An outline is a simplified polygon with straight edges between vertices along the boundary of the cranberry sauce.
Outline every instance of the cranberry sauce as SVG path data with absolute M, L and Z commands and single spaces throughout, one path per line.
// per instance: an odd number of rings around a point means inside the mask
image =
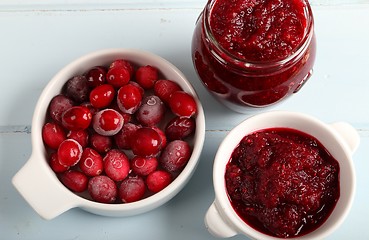
M 300 236 L 310 232 L 314 230 L 324 223 L 333 210 L 340 196 L 339 175 L 339 164 L 329 153 L 320 142 L 311 136 L 296 130 L 284 128 L 275 128 L 258 131 L 244 137 L 233 152 L 231 158 L 226 167 L 225 179 L 227 192 L 232 205 L 237 214 L 248 224 L 259 231 L 269 235 L 286 238 Z
M 315 39 L 313 33 L 313 18 L 310 7 L 305 0 L 261 0 L 257 1 L 247 0 L 213 0 L 208 3 L 198 21 L 194 34 L 192 44 L 192 56 L 195 67 L 200 78 L 206 87 L 220 100 L 228 106 L 233 105 L 242 112 L 251 108 L 265 107 L 280 101 L 294 92 L 297 92 L 304 82 L 310 77 L 315 57 Z

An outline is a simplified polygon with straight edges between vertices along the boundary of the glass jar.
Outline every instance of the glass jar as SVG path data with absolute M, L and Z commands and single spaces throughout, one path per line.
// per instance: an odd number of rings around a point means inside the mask
M 220 2 L 237 2 L 237 0 L 209 0 L 198 19 L 192 41 L 192 57 L 195 68 L 199 77 L 207 89 L 222 103 L 231 109 L 238 112 L 245 113 L 266 108 L 282 101 L 294 93 L 298 92 L 305 82 L 308 80 L 312 73 L 312 68 L 315 60 L 316 44 L 314 33 L 314 28 L 313 15 L 309 3 L 305 0 L 284 0 L 291 2 L 299 2 L 302 10 L 301 13 L 304 17 L 304 23 L 301 38 L 294 48 L 282 58 L 273 59 L 273 55 L 270 59 L 249 59 L 227 49 L 219 41 L 212 28 L 220 19 L 212 18 L 212 13 L 215 3 Z M 225 19 L 229 16 L 235 16 L 235 13 L 227 14 L 232 9 L 225 7 L 221 17 L 230 23 L 232 19 Z M 274 34 L 278 34 L 291 26 L 288 26 L 275 30 Z M 280 12 L 273 18 L 283 17 L 288 9 Z M 230 39 L 231 46 L 240 45 L 240 42 L 232 43 Z M 277 3 L 284 2 L 280 0 L 271 0 Z M 239 26 L 246 23 L 238 22 Z M 243 0 L 243 2 L 251 2 L 253 1 Z M 248 14 L 253 14 L 251 10 Z

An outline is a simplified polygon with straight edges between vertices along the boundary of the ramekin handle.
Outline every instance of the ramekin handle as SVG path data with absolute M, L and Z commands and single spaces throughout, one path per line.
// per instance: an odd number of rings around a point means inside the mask
M 215 202 L 213 202 L 206 213 L 204 221 L 205 221 L 205 225 L 207 229 L 213 236 L 223 238 L 228 238 L 234 236 L 238 234 L 238 232 L 236 231 L 227 223 L 225 221 L 221 216 L 216 206 Z
M 356 129 L 351 125 L 345 122 L 336 122 L 330 125 L 330 126 L 334 128 L 338 133 L 338 134 L 342 136 L 346 143 L 349 147 L 352 153 L 354 153 L 357 149 L 359 145 L 360 141 L 360 137 Z
M 63 187 L 56 177 L 49 175 L 54 174 L 50 169 L 46 169 L 47 165 L 39 164 L 40 159 L 34 153 L 23 167 L 14 175 L 12 182 L 14 186 L 23 197 L 42 218 L 49 220 L 54 218 L 66 211 L 76 206 L 72 199 L 70 199 L 72 193 Z

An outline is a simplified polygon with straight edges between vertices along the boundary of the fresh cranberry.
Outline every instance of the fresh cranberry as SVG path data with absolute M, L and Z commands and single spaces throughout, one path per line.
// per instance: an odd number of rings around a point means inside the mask
M 113 67 L 108 70 L 106 77 L 107 83 L 108 83 L 117 88 L 121 87 L 125 85 L 129 82 L 131 77 L 130 74 L 129 70 L 123 67 Z
M 157 132 L 151 128 L 147 127 L 142 127 L 135 132 L 132 137 L 132 141 L 131 145 L 133 153 L 136 155 L 144 157 L 154 156 L 158 154 L 161 149 L 161 138 Z
M 146 66 L 142 66 L 138 68 L 135 75 L 136 81 L 138 83 L 145 89 L 148 89 L 153 88 L 153 87 L 155 83 L 158 79 L 158 69 L 152 66 L 148 65 Z
M 118 90 L 117 99 L 118 106 L 121 111 L 125 113 L 133 114 L 139 107 L 141 104 L 142 99 L 143 95 L 141 93 L 140 88 L 132 84 L 127 84 L 122 87 Z
M 128 176 L 130 169 L 130 165 L 129 160 L 125 153 L 124 152 L 117 149 L 112 149 L 107 153 L 103 159 L 104 163 L 104 169 L 107 176 L 116 181 L 120 181 L 124 179 Z
M 142 124 L 146 126 L 151 126 L 156 125 L 160 122 L 161 122 L 165 115 L 165 108 L 164 104 L 159 97 L 154 95 L 151 95 L 144 98 L 141 105 L 135 114 L 138 121 Z
M 80 103 L 87 101 L 89 97 L 89 91 L 90 91 L 88 86 L 86 77 L 81 75 L 79 76 L 75 76 L 68 80 L 65 85 L 65 92 L 66 96 L 74 100 L 75 102 Z
M 166 147 L 162 152 L 160 156 L 160 163 L 163 168 L 170 172 L 175 172 L 181 170 L 187 163 L 191 156 L 191 149 L 189 145 L 186 141 L 180 140 L 175 140 L 173 141 L 168 143 Z
M 196 114 L 197 110 L 197 105 L 195 100 L 192 95 L 189 94 L 183 91 L 177 91 L 172 94 L 169 100 L 169 105 L 172 112 L 178 116 L 190 117 Z
M 140 128 L 140 126 L 133 123 L 125 123 L 122 128 L 121 131 L 114 135 L 115 144 L 116 144 L 118 148 L 127 150 L 131 149 L 131 143 L 133 134 L 137 131 L 136 130 Z
M 156 126 L 151 126 L 152 129 L 156 131 L 159 135 L 161 139 L 161 148 L 162 150 L 165 146 L 166 148 L 167 142 L 167 138 L 164 131 L 160 128 Z
M 108 136 L 104 136 L 97 133 L 92 133 L 89 140 L 90 144 L 90 146 L 96 150 L 98 152 L 103 154 L 109 151 L 113 146 L 113 142 L 112 138 Z
M 74 106 L 74 101 L 64 95 L 60 94 L 52 98 L 51 102 L 50 102 L 48 111 L 51 118 L 55 121 L 61 124 L 62 120 L 62 116 L 63 112 Z
M 81 158 L 83 150 L 82 146 L 75 140 L 73 139 L 65 139 L 59 146 L 58 150 L 57 151 L 59 163 L 66 166 L 72 166 L 76 165 Z
M 69 130 L 81 130 L 86 129 L 88 128 L 90 124 L 92 119 L 92 115 L 90 111 L 87 107 L 81 106 L 75 106 L 71 108 L 70 108 L 63 113 L 62 118 L 62 126 Z
M 115 90 L 113 86 L 109 84 L 102 84 L 102 85 L 95 87 L 90 93 L 89 99 L 92 106 L 99 109 L 104 108 L 109 106 L 113 100 L 115 96 Z
M 90 148 L 85 148 L 83 152 L 80 160 L 78 165 L 82 172 L 88 176 L 96 176 L 101 174 L 103 170 L 104 165 L 102 156 L 96 151 L 94 149 Z
M 76 140 L 77 142 L 81 144 L 82 147 L 87 147 L 87 146 L 89 142 L 89 135 L 87 130 L 75 130 L 73 131 L 69 131 L 67 134 L 67 138 Z
M 155 157 L 145 157 L 135 156 L 131 161 L 131 167 L 133 172 L 137 174 L 142 176 L 146 176 L 152 172 L 156 170 L 159 164 L 157 158 Z
M 87 83 L 90 88 L 94 88 L 105 83 L 106 81 L 106 73 L 107 71 L 105 67 L 101 66 L 96 66 L 87 71 L 85 75 L 87 80 Z
M 61 143 L 62 142 L 66 139 L 66 134 L 64 130 L 61 126 L 56 123 L 47 123 L 43 126 L 42 131 L 42 137 L 45 144 L 52 149 L 57 149 Z
M 167 124 L 165 128 L 165 133 L 168 139 L 170 140 L 183 139 L 187 137 L 192 134 L 195 130 L 195 128 L 196 124 L 194 118 L 182 117 L 177 116 L 170 120 Z
M 162 190 L 172 182 L 172 177 L 170 173 L 166 171 L 162 170 L 156 170 L 148 175 L 146 179 L 146 183 L 149 190 L 152 192 L 156 193 Z
M 86 175 L 81 172 L 74 170 L 69 170 L 65 172 L 64 172 L 59 175 L 60 181 L 69 189 L 75 192 L 82 192 L 86 190 L 87 188 L 88 182 L 88 178 Z
M 155 95 L 156 95 L 161 98 L 161 99 L 164 103 L 169 104 L 169 100 L 172 93 L 177 91 L 181 91 L 182 89 L 177 83 L 171 80 L 162 80 L 155 81 L 154 90 Z
M 123 67 L 121 68 L 126 68 L 130 74 L 130 76 L 133 76 L 134 72 L 134 68 L 132 64 L 128 61 L 123 59 L 118 59 L 114 61 L 110 64 L 109 69 L 119 67 L 117 68 Z
M 88 191 L 93 200 L 94 200 L 101 203 L 112 203 L 116 201 L 118 192 L 116 184 L 113 180 L 108 177 L 104 175 L 100 175 L 91 178 L 88 183 Z
M 145 182 L 142 177 L 138 176 L 129 176 L 129 177 L 123 180 L 120 186 L 119 191 L 119 196 L 122 201 L 122 202 L 127 203 L 134 202 L 142 199 L 143 198 L 146 191 L 146 187 Z
M 49 164 L 52 170 L 56 173 L 61 173 L 66 171 L 71 167 L 63 165 L 59 163 L 57 152 L 54 152 L 50 154 L 49 159 Z
M 118 133 L 121 129 L 124 123 L 124 120 L 122 116 L 118 111 L 111 109 L 103 109 L 95 114 L 93 118 L 92 126 L 95 131 L 101 135 L 106 136 L 112 136 Z

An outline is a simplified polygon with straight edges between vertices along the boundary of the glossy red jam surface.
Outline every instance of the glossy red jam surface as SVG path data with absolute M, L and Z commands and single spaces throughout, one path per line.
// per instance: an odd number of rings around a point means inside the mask
M 225 178 L 227 191 L 233 208 L 242 219 L 251 226 L 259 231 L 269 235 L 286 238 L 300 236 L 315 230 L 325 221 L 333 210 L 340 196 L 339 177 L 339 164 L 315 138 L 299 131 L 283 128 L 273 128 L 256 132 L 244 137 L 234 151 L 226 168 Z
M 265 107 L 280 101 L 298 90 L 311 74 L 311 70 L 315 59 L 315 39 L 313 33 L 313 19 L 310 9 L 305 0 L 213 0 L 208 3 L 196 26 L 192 43 L 192 56 L 195 67 L 200 78 L 208 89 L 222 102 L 228 102 L 242 109 Z

